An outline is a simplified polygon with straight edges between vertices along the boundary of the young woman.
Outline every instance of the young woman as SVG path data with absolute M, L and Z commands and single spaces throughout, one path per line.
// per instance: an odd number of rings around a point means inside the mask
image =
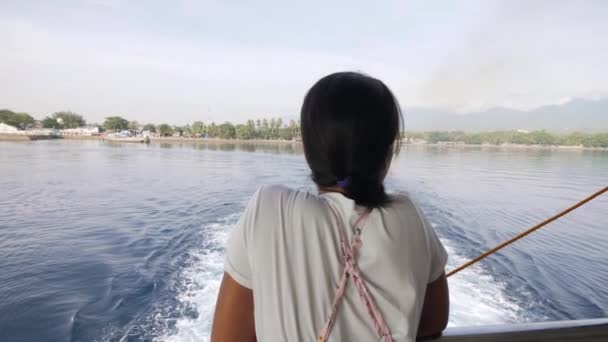
M 346 72 L 329 75 L 317 82 L 306 95 L 301 112 L 301 127 L 305 156 L 318 189 L 318 195 L 279 186 L 265 186 L 258 190 L 249 203 L 228 243 L 224 275 L 217 302 L 211 338 L 211 342 L 254 341 L 272 342 L 287 341 L 414 341 L 416 337 L 440 334 L 447 324 L 449 299 L 444 269 L 447 257 L 445 250 L 422 213 L 408 196 L 389 196 L 385 191 L 383 182 L 398 146 L 402 120 L 398 104 L 390 90 L 379 80 L 357 73 Z

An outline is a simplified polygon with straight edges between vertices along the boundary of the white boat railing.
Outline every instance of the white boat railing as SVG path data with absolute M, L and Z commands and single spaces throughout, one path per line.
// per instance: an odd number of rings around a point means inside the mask
M 419 341 L 458 342 L 468 341 L 473 342 L 501 342 L 505 341 L 516 342 L 532 341 L 547 342 L 577 341 L 602 342 L 608 341 L 608 318 L 602 318 L 600 319 L 578 320 L 547 322 L 515 324 L 471 327 L 452 328 L 446 329 L 442 337 L 436 338 L 419 339 Z

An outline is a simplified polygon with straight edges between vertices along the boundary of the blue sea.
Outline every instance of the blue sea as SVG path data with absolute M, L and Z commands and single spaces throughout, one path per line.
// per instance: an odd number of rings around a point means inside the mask
M 120 144 L 97 141 L 0 142 L 0 341 L 208 341 L 213 311 L 223 265 L 224 245 L 248 198 L 263 184 L 281 184 L 300 189 L 314 191 L 300 145 L 273 145 L 182 143 Z M 418 200 L 449 252 L 448 270 L 567 207 L 608 184 L 608 151 L 422 146 L 405 145 L 394 163 L 387 179 L 387 188 L 393 192 L 408 192 Z M 449 279 L 451 298 L 450 326 L 461 326 L 608 317 L 608 194 Z

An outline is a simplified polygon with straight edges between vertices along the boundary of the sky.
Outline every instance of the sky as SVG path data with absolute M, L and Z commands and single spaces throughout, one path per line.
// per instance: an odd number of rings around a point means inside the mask
M 242 122 L 250 118 L 297 117 L 304 94 L 320 77 L 333 72 L 348 70 L 360 71 L 383 80 L 395 93 L 406 113 L 408 107 L 428 107 L 458 112 L 479 111 L 494 107 L 507 107 L 526 110 L 544 105 L 564 103 L 573 98 L 608 98 L 608 1 L 526 1 L 520 0 L 498 1 L 304 1 L 174 0 L 170 1 L 88 0 L 0 0 L 0 108 L 29 113 L 38 119 L 64 109 L 80 113 L 90 122 L 102 122 L 106 116 L 117 115 L 141 122 L 185 124 L 197 120 Z

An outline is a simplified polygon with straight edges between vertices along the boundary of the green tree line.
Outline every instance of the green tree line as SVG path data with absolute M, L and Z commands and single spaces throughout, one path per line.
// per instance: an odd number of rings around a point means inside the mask
M 129 129 L 150 131 L 161 136 L 172 136 L 176 134 L 180 136 L 247 140 L 251 139 L 270 140 L 292 140 L 300 137 L 300 123 L 294 120 L 285 123 L 279 118 L 250 120 L 242 124 L 235 124 L 228 122 L 219 124 L 196 121 L 191 124 L 180 126 L 171 125 L 164 123 L 157 125 L 150 123 L 141 126 L 137 121 L 130 121 L 120 116 L 111 116 L 106 118 L 100 128 L 113 132 Z M 429 143 L 459 143 L 477 145 L 485 144 L 498 145 L 506 144 L 579 146 L 608 148 L 608 133 L 590 133 L 576 132 L 568 134 L 555 134 L 543 130 L 528 132 L 510 130 L 506 131 L 478 132 L 476 133 L 457 131 L 403 132 L 402 137 L 407 140 L 423 140 Z M 85 126 L 86 122 L 82 115 L 68 111 L 61 111 L 44 118 L 41 122 L 43 127 L 59 129 Z M 0 112 L 0 122 L 23 129 L 30 127 L 35 123 L 35 119 L 27 113 L 18 113 L 3 108 Z
M 171 136 L 175 134 L 188 137 L 199 137 L 229 139 L 235 139 L 248 140 L 252 139 L 271 140 L 290 140 L 297 139 L 300 135 L 300 123 L 292 119 L 288 124 L 284 124 L 283 120 L 279 118 L 269 119 L 249 120 L 243 124 L 235 124 L 228 122 L 217 124 L 215 122 L 207 123 L 200 121 L 196 121 L 191 124 L 183 126 L 171 126 L 165 123 L 159 125 L 149 124 L 144 125 L 142 129 L 164 136 Z
M 41 123 L 44 128 L 53 128 L 57 129 L 81 127 L 86 125 L 86 122 L 81 115 L 68 111 L 64 111 L 60 112 L 57 112 L 41 120 Z M 28 128 L 35 123 L 36 120 L 30 115 L 26 113 L 17 113 L 4 109 L 0 111 L 0 122 L 23 129 Z
M 588 133 L 576 132 L 568 134 L 555 134 L 542 130 L 529 132 L 513 131 L 499 131 L 472 133 L 460 131 L 440 131 L 418 132 L 404 132 L 403 138 L 407 140 L 421 140 L 431 143 L 460 143 L 476 145 L 487 144 L 496 145 L 509 144 L 538 145 L 553 146 L 551 145 L 570 146 L 601 147 L 608 147 L 608 133 Z
M 156 133 L 161 136 L 172 136 L 176 134 L 180 136 L 231 139 L 294 140 L 300 136 L 300 127 L 299 122 L 292 120 L 286 125 L 281 118 L 250 120 L 243 124 L 235 124 L 228 122 L 217 124 L 215 122 L 207 123 L 196 121 L 191 124 L 180 126 L 171 125 L 164 123 L 157 125 L 150 123 L 141 126 L 137 121 L 130 121 L 118 115 L 106 117 L 102 125 L 98 125 L 101 129 L 111 132 L 116 132 L 124 130 L 142 130 Z M 46 117 L 40 121 L 44 128 L 61 129 L 82 127 L 87 124 L 82 115 L 68 111 L 61 111 Z M 30 127 L 37 121 L 27 113 L 17 113 L 5 109 L 0 111 L 0 122 L 23 129 Z
M 82 116 L 82 115 L 68 111 L 63 111 L 61 112 L 57 112 L 48 117 L 46 117 L 41 121 L 44 128 L 52 128 L 56 129 L 73 128 L 81 127 L 86 125 L 86 122 Z
M 35 121 L 33 117 L 26 113 L 16 113 L 12 111 L 3 108 L 0 112 L 0 122 L 4 123 L 8 125 L 24 129 L 35 123 Z

